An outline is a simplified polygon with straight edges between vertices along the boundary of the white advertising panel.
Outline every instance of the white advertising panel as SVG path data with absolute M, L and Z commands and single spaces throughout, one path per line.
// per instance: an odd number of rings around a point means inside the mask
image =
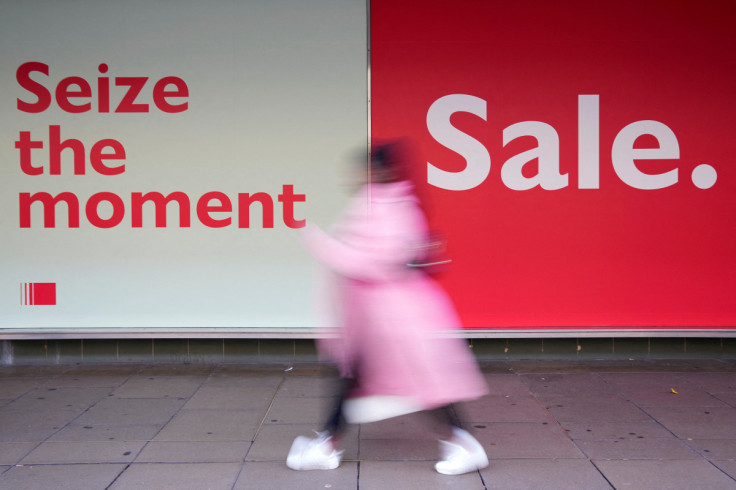
M 298 231 L 307 220 L 324 225 L 332 221 L 348 196 L 345 181 L 347 156 L 366 145 L 367 126 L 366 73 L 366 6 L 361 0 L 197 1 L 192 0 L 99 2 L 90 0 L 47 2 L 0 2 L 0 115 L 0 234 L 0 332 L 91 331 L 99 332 L 248 329 L 308 329 L 317 323 L 313 313 L 314 264 L 298 243 Z

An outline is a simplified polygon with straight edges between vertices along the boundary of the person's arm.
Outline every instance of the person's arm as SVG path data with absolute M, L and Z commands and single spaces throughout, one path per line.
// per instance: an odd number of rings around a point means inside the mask
M 414 258 L 411 247 L 404 237 L 397 233 L 389 233 L 384 235 L 372 234 L 361 239 L 354 245 L 349 245 L 329 235 L 316 226 L 310 225 L 303 230 L 301 236 L 303 244 L 309 253 L 318 261 L 338 274 L 355 279 L 369 281 L 381 281 L 390 280 L 407 272 L 407 264 Z

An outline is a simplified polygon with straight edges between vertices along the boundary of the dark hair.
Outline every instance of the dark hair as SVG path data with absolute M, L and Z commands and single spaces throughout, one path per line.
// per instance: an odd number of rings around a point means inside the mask
M 371 149 L 370 167 L 372 171 L 389 171 L 395 175 L 396 180 L 401 180 L 406 178 L 406 158 L 402 149 L 402 145 L 398 142 L 391 142 L 374 145 Z

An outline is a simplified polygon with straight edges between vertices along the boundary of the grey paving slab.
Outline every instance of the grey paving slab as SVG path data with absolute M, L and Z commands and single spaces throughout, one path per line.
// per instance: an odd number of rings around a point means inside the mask
M 38 442 L 43 441 L 66 425 L 79 415 L 73 411 L 43 411 L 11 410 L 3 407 L 0 411 L 0 442 Z
M 531 458 L 585 458 L 583 454 L 561 428 L 555 424 L 535 423 L 496 423 L 494 424 L 473 424 L 472 429 L 474 435 L 484 447 L 490 458 L 522 459 Z
M 54 388 L 85 387 L 89 388 L 94 387 L 106 387 L 112 390 L 118 387 L 130 378 L 131 374 L 122 374 L 106 373 L 73 373 L 65 374 L 47 380 L 43 383 L 43 387 Z
M 0 476 L 0 490 L 29 490 L 52 489 L 57 490 L 104 489 L 110 485 L 125 467 L 125 465 L 109 464 L 75 464 L 71 465 L 47 465 L 17 466 L 11 468 Z
M 673 387 L 679 387 L 686 386 L 695 387 L 690 385 L 683 373 L 666 371 L 666 372 L 621 373 L 603 373 L 597 374 L 615 389 L 618 391 L 626 389 L 647 388 L 655 390 L 661 390 L 668 391 Z
M 43 379 L 39 378 L 14 378 L 0 377 L 0 399 L 14 399 L 34 389 L 43 383 Z
M 97 386 L 104 387 L 114 387 L 118 386 L 124 382 L 131 376 L 137 373 L 142 367 L 138 365 L 107 365 L 93 364 L 91 365 L 84 365 L 74 366 L 65 371 L 61 374 L 46 381 L 44 385 L 52 387 L 67 387 L 76 386 L 93 387 Z
M 90 363 L 88 364 L 79 364 L 69 365 L 59 373 L 58 372 L 56 377 L 65 377 L 82 376 L 86 378 L 94 379 L 96 376 L 119 375 L 129 376 L 138 373 L 147 368 L 147 365 L 138 364 L 116 363 Z
M 714 396 L 725 403 L 732 407 L 736 408 L 736 393 L 715 393 Z
M 281 370 L 290 376 L 310 376 L 333 377 L 337 377 L 339 372 L 336 366 L 330 363 L 312 362 L 295 362 L 290 364 Z
M 297 403 L 293 398 L 283 397 L 276 397 L 268 412 L 266 419 L 266 423 L 310 423 L 320 425 L 324 422 L 328 412 L 334 401 L 333 399 L 324 397 L 306 398 L 299 398 Z
M 434 470 L 434 461 L 363 461 L 360 466 L 360 490 L 413 489 L 436 489 L 443 488 L 468 490 L 483 489 L 484 486 L 478 472 L 455 476 L 441 475 Z
M 144 366 L 140 368 L 138 373 L 142 376 L 200 376 L 207 377 L 218 368 L 216 365 L 204 363 L 157 363 Z
M 730 407 L 726 408 L 714 407 L 648 407 L 647 412 L 677 436 L 684 439 L 736 439 L 736 410 Z
M 45 378 L 52 378 L 60 375 L 69 370 L 71 366 L 61 365 L 12 365 L 8 366 L 0 366 L 0 378 L 12 377 L 34 378 L 32 377 Z
M 585 373 L 589 372 L 588 366 L 575 360 L 537 360 L 531 359 L 529 360 L 511 360 L 507 361 L 510 368 L 515 372 L 520 374 L 539 373 L 548 373 L 550 374 L 562 372 L 570 374 L 579 373 Z
M 727 461 L 713 461 L 712 463 L 727 475 L 735 481 L 734 485 L 736 488 L 736 460 L 729 460 Z
M 705 458 L 709 460 L 736 460 L 736 439 L 691 439 L 686 441 L 689 446 L 695 450 Z
M 617 422 L 584 422 L 582 423 L 570 422 L 563 423 L 562 426 L 573 440 L 613 440 L 628 439 L 661 438 L 675 438 L 675 436 L 660 424 L 654 420 L 649 421 Z
M 72 387 L 64 388 L 40 387 L 26 393 L 4 407 L 11 410 L 42 411 L 52 411 L 69 410 L 81 412 L 110 394 L 111 389 L 106 387 Z
M 486 375 L 503 374 L 513 374 L 513 369 L 506 360 L 484 360 L 483 362 L 479 363 L 480 371 Z
M 617 395 L 606 395 L 588 396 L 580 394 L 576 396 L 564 396 L 550 397 L 543 400 L 547 408 L 554 418 L 563 424 L 567 422 L 634 422 L 651 420 L 650 416 L 631 403 Z
M 587 460 L 551 459 L 506 459 L 499 461 L 492 461 L 488 468 L 481 470 L 481 474 L 488 489 L 515 490 L 527 490 L 531 489 L 540 490 L 576 489 L 595 490 L 608 490 L 612 488 L 595 466 Z
M 213 442 L 191 441 L 182 442 L 172 441 L 150 441 L 134 461 L 138 463 L 231 463 L 242 462 L 252 443 L 244 441 L 221 441 Z
M 670 437 L 670 439 L 629 439 L 598 441 L 577 441 L 577 445 L 589 458 L 597 460 L 605 459 L 620 460 L 654 459 L 667 460 L 689 460 L 702 459 L 699 454 L 682 441 Z
M 626 375 L 616 374 L 601 375 L 609 382 L 623 395 L 634 402 L 643 406 L 657 405 L 684 406 L 720 406 L 723 402 L 711 394 L 719 390 L 727 392 L 734 382 L 732 380 L 736 375 L 732 373 L 638 373 Z M 707 380 L 712 377 L 714 378 L 711 384 Z
M 117 398 L 187 398 L 193 395 L 206 379 L 204 376 L 160 376 L 138 375 L 129 379 L 118 388 L 113 391 L 113 395 Z
M 717 468 L 706 461 L 701 460 L 687 461 L 664 461 L 650 460 L 626 461 L 616 460 L 614 461 L 594 461 L 594 463 L 606 478 L 617 489 L 645 490 L 658 489 L 678 490 L 707 489 L 719 490 L 736 488 L 736 482 Z
M 360 446 L 360 454 L 359 458 L 363 461 L 436 461 L 439 459 L 439 442 L 435 439 L 426 439 L 361 439 Z
M 127 463 L 132 461 L 144 445 L 145 441 L 95 441 L 73 442 L 66 441 L 62 442 L 43 442 L 19 462 L 26 465 L 43 464 L 88 463 Z
M 139 490 L 145 488 L 161 490 L 168 489 L 176 490 L 189 489 L 231 490 L 236 481 L 241 467 L 241 463 L 164 463 L 160 464 L 150 463 L 134 463 L 128 467 L 109 489 L 116 490 Z
M 78 418 L 75 423 L 79 425 L 159 425 L 167 423 L 181 408 L 186 400 L 170 399 L 135 399 L 107 397 L 96 404 Z
M 214 373 L 204 382 L 204 386 L 221 387 L 238 387 L 242 388 L 255 387 L 265 387 L 277 390 L 283 379 L 283 375 L 258 375 L 250 376 L 246 374 L 239 375 L 230 373 L 226 374 L 220 373 Z
M 540 422 L 553 420 L 551 415 L 538 399 L 528 394 L 519 395 L 489 395 L 477 400 L 472 401 L 463 405 L 463 416 L 467 418 L 467 422 Z
M 304 376 L 287 376 L 279 388 L 277 397 L 335 397 L 338 389 L 338 379 L 334 377 L 324 378 L 326 377 Z
M 269 407 L 276 392 L 275 388 L 255 386 L 256 387 L 233 387 L 211 386 L 203 386 L 192 396 L 184 406 L 184 409 L 223 409 L 246 410 L 260 410 L 264 411 Z
M 358 464 L 354 462 L 343 462 L 336 470 L 320 471 L 294 471 L 287 468 L 284 462 L 246 462 L 232 490 L 263 490 L 286 489 L 321 490 L 329 489 L 333 490 L 358 489 Z
M 605 474 L 617 488 L 679 488 L 736 488 L 736 363 L 685 361 L 608 362 L 502 361 L 483 366 L 491 395 L 460 407 L 461 419 L 483 444 L 491 458 L 491 467 L 470 479 L 439 476 L 433 469 L 442 426 L 427 414 L 419 413 L 350 428 L 346 442 L 346 460 L 337 472 L 294 472 L 285 467 L 285 458 L 293 439 L 320 427 L 332 398 L 333 368 L 324 364 L 275 365 L 232 364 L 224 365 L 85 365 L 0 369 L 0 483 L 7 488 L 69 488 L 72 480 L 80 488 L 104 488 L 118 476 L 116 472 L 84 473 L 85 468 L 115 467 L 119 473 L 128 463 L 132 464 L 116 482 L 117 488 L 136 488 L 146 482 L 145 488 L 197 488 L 202 474 L 208 475 L 214 464 L 234 465 L 222 479 L 210 480 L 223 488 L 345 488 L 445 488 L 509 488 L 606 488 Z
M 444 428 L 438 420 L 425 412 L 419 412 L 384 420 L 360 425 L 360 435 L 361 439 L 422 439 L 430 437 L 445 437 Z M 467 417 L 462 417 L 464 422 L 467 422 Z
M 578 374 L 570 373 L 545 373 L 541 374 L 532 374 L 522 375 L 521 378 L 533 394 L 539 397 L 555 396 L 560 395 L 582 394 L 589 395 L 593 393 L 598 394 L 615 394 L 614 389 L 603 379 L 597 375 L 589 373 L 582 373 Z
M 152 439 L 162 428 L 164 424 L 158 425 L 89 425 L 69 424 L 48 439 L 50 441 L 71 441 L 75 442 L 92 441 L 136 441 L 140 440 L 145 441 Z
M 488 386 L 490 396 L 491 395 L 524 395 L 530 393 L 530 389 L 524 382 L 521 376 L 514 374 L 485 374 L 484 377 Z
M 597 373 L 626 373 L 647 371 L 651 371 L 653 366 L 657 365 L 647 361 L 632 359 L 597 359 L 593 360 L 587 360 L 583 362 L 590 372 Z
M 682 378 L 692 385 L 700 388 L 710 393 L 726 393 L 724 392 L 736 393 L 736 373 L 732 372 L 724 373 L 691 373 L 687 372 L 681 374 Z
M 4 442 L 0 444 L 0 465 L 14 465 L 18 462 L 39 444 L 35 442 L 22 442 L 18 443 L 12 442 Z
M 262 412 L 254 411 L 219 410 L 187 410 L 181 412 L 168 423 L 154 439 L 160 441 L 251 441 L 260 425 L 263 416 Z
M 639 365 L 639 371 L 660 372 L 688 372 L 692 373 L 697 372 L 732 372 L 736 370 L 736 365 L 729 359 L 710 359 L 696 358 L 690 359 L 685 358 L 681 359 L 653 359 L 641 361 Z
M 677 387 L 667 388 L 659 387 L 655 388 L 643 387 L 628 387 L 621 389 L 622 395 L 631 402 L 641 407 L 658 406 L 685 406 L 724 407 L 728 405 L 711 394 L 699 389 L 686 386 L 680 386 L 674 385 Z
M 207 379 L 206 384 L 210 386 L 267 386 L 277 388 L 283 380 L 285 374 L 280 366 L 276 367 L 272 366 L 252 365 L 221 365 L 216 367 Z
M 264 425 L 259 431 L 251 448 L 246 457 L 247 461 L 279 461 L 284 462 L 294 439 L 298 436 L 315 437 L 313 430 L 319 427 L 307 425 Z M 359 443 L 358 439 L 359 429 L 355 426 L 351 426 L 346 431 L 340 444 L 341 449 L 345 450 L 344 459 L 356 460 L 358 456 Z

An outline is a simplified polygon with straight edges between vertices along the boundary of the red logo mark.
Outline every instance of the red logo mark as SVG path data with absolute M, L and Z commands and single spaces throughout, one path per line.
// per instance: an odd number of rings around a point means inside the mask
M 21 305 L 56 305 L 56 283 L 21 283 Z

